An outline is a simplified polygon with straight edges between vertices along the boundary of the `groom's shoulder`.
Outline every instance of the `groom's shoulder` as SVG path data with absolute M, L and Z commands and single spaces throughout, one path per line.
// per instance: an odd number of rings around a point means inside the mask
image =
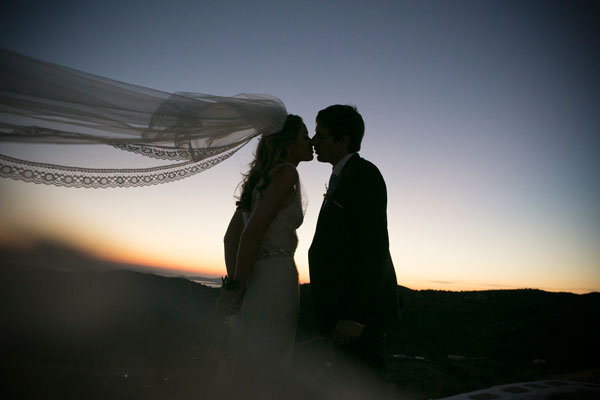
M 361 157 L 357 155 L 355 164 L 356 170 L 362 174 L 382 177 L 380 171 L 376 165 L 368 160 Z

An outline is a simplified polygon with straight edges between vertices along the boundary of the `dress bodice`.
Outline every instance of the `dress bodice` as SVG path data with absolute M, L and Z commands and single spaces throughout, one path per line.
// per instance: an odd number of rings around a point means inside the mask
M 268 252 L 284 250 L 291 253 L 295 251 L 298 242 L 296 230 L 303 222 L 304 215 L 301 196 L 301 191 L 299 181 L 295 186 L 295 190 L 285 202 L 270 225 L 265 234 L 261 248 L 261 252 Z M 255 187 L 253 193 L 251 212 L 244 212 L 244 222 L 247 223 L 250 217 L 260 203 L 261 192 Z M 283 166 L 296 168 L 291 164 L 280 164 L 271 171 L 270 175 L 272 175 Z

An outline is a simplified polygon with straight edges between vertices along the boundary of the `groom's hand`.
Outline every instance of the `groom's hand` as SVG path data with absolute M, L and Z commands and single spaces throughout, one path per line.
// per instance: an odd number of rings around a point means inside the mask
M 335 327 L 332 332 L 332 339 L 336 345 L 346 345 L 351 343 L 355 341 L 360 337 L 362 333 L 363 327 L 349 320 L 344 319 L 339 321 Z

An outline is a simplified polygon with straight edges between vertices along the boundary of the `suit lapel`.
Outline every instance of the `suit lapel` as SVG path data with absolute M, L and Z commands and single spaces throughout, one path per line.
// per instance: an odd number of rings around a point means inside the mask
M 337 184 L 332 193 L 332 195 L 337 191 L 339 187 L 344 185 L 347 180 L 348 172 L 348 171 L 352 169 L 352 164 L 353 164 L 361 157 L 356 153 L 350 157 L 344 166 L 341 172 L 340 173 Z
M 329 202 L 335 201 L 333 198 L 335 193 L 339 190 L 340 186 L 344 186 L 347 179 L 347 172 L 352 169 L 352 165 L 361 157 L 356 153 L 350 157 L 344 166 L 337 180 L 336 184 L 331 191 L 327 191 L 320 211 L 320 215 L 327 207 Z

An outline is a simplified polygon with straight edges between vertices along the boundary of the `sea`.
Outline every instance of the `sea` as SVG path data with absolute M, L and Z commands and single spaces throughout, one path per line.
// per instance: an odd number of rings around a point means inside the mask
M 191 281 L 197 283 L 205 285 L 212 288 L 219 288 L 222 286 L 222 282 L 221 278 L 194 278 L 192 279 L 190 278 Z

